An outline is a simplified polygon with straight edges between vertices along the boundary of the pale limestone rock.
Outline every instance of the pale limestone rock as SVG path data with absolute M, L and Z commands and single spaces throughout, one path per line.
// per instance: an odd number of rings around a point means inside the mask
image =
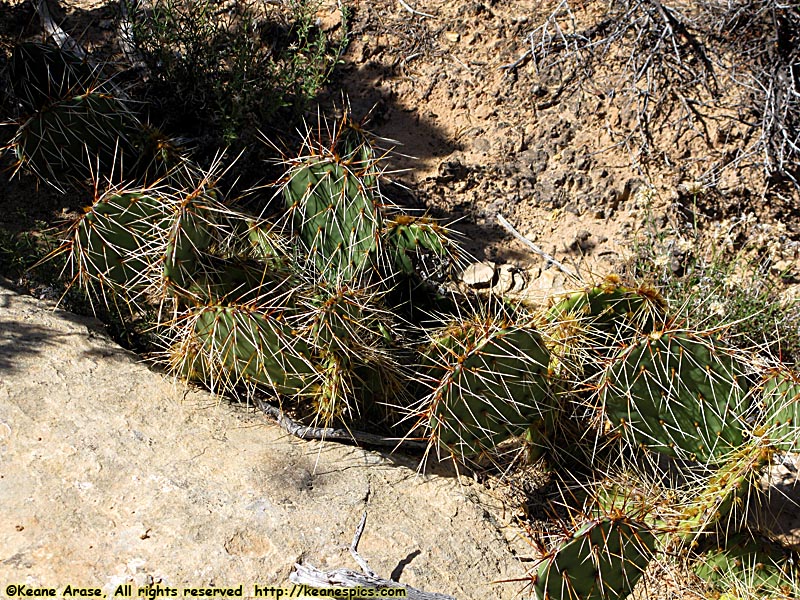
M 358 550 L 376 572 L 387 578 L 405 560 L 400 581 L 417 588 L 467 598 L 511 598 L 524 583 L 491 583 L 525 576 L 525 566 L 517 560 L 503 534 L 484 515 L 485 506 L 474 502 L 470 483 L 443 476 L 417 474 L 415 461 L 331 443 L 303 442 L 290 437 L 264 417 L 169 380 L 108 339 L 98 322 L 60 311 L 0 286 L 0 504 L 3 516 L 0 551 L 0 582 L 45 586 L 88 585 L 102 587 L 109 595 L 121 583 L 230 587 L 244 584 L 245 596 L 253 594 L 253 585 L 285 585 L 295 562 L 305 560 L 319 568 L 358 567 L 347 550 L 365 507 L 369 518 Z M 524 557 L 531 553 L 522 542 L 515 550 Z
M 461 277 L 462 282 L 467 286 L 478 289 L 491 287 L 496 275 L 496 264 L 492 262 L 478 262 L 470 265 L 465 269 Z

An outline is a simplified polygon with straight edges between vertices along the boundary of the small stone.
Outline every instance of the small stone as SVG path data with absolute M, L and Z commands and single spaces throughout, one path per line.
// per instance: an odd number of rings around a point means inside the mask
M 500 294 L 505 294 L 511 291 L 514 286 L 514 269 L 509 265 L 502 265 L 498 271 L 497 283 L 493 287 L 493 291 Z
M 466 268 L 461 277 L 462 282 L 467 286 L 478 289 L 491 287 L 496 275 L 496 264 L 493 262 L 478 262 L 470 265 Z
M 456 32 L 450 31 L 448 31 L 444 33 L 444 35 L 447 40 L 452 43 L 458 43 L 460 40 L 460 34 Z
M 779 276 L 788 278 L 795 274 L 795 265 L 794 261 L 788 260 L 778 260 L 771 265 L 771 269 L 772 273 Z
M 552 267 L 542 270 L 539 276 L 532 280 L 525 292 L 526 295 L 532 302 L 544 305 L 553 297 L 565 292 L 567 281 L 565 275 L 556 268 Z

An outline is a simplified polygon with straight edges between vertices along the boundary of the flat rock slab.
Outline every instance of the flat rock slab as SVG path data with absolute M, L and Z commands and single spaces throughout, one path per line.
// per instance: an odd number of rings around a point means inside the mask
M 62 589 L 67 584 L 102 587 L 109 598 L 118 584 L 146 585 L 244 587 L 245 596 L 253 596 L 253 585 L 285 585 L 295 562 L 305 562 L 319 568 L 359 568 L 347 550 L 365 508 L 369 512 L 359 551 L 375 572 L 421 589 L 467 598 L 510 598 L 525 586 L 522 582 L 494 584 L 498 580 L 524 577 L 525 567 L 516 559 L 503 532 L 455 478 L 421 474 L 386 455 L 337 444 L 297 441 L 261 415 L 223 402 L 164 377 L 109 340 L 99 322 L 56 310 L 51 305 L 0 287 L 0 549 L 0 586 L 14 583 Z

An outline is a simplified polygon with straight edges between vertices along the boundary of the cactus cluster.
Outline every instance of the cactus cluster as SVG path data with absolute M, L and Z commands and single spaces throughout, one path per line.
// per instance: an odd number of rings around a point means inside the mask
M 361 127 L 345 116 L 331 131 L 309 133 L 298 156 L 283 157 L 286 172 L 274 186 L 273 218 L 251 215 L 226 198 L 214 169 L 200 169 L 177 145 L 145 123 L 86 63 L 51 47 L 28 44 L 14 51 L 15 91 L 26 114 L 11 145 L 20 167 L 61 188 L 67 183 L 96 190 L 86 209 L 63 233 L 68 277 L 111 306 L 124 306 L 131 314 L 151 309 L 163 361 L 174 375 L 204 383 L 217 392 L 248 398 L 266 393 L 294 417 L 308 424 L 368 428 L 402 438 L 423 438 L 435 452 L 472 464 L 501 459 L 507 448 L 549 461 L 554 470 L 576 458 L 597 478 L 576 527 L 560 539 L 531 576 L 532 591 L 540 599 L 595 600 L 626 597 L 660 548 L 678 546 L 699 560 L 697 573 L 723 592 L 728 590 L 717 573 L 746 554 L 764 562 L 747 540 L 719 551 L 702 547 L 719 530 L 744 531 L 744 506 L 758 475 L 777 453 L 796 450 L 800 424 L 800 377 L 769 357 L 755 359 L 727 346 L 718 333 L 683 329 L 657 291 L 610 277 L 535 309 L 498 298 L 482 299 L 448 286 L 464 255 L 448 229 L 428 217 L 408 214 L 384 195 L 382 159 Z M 608 481 L 654 481 L 648 502 L 634 502 L 629 484 L 608 486 Z M 753 583 L 781 590 L 793 575 L 776 566 Z

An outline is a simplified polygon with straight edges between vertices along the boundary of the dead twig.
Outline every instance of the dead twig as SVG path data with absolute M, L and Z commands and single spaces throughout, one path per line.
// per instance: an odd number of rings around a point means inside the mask
M 323 571 L 310 565 L 295 564 L 295 569 L 288 577 L 293 584 L 306 585 L 318 588 L 348 588 L 359 587 L 383 589 L 388 588 L 404 589 L 406 593 L 404 597 L 413 600 L 456 600 L 454 597 L 442 594 L 426 592 L 394 581 L 382 578 L 372 571 L 365 559 L 358 554 L 357 548 L 365 527 L 367 516 L 367 512 L 365 508 L 350 547 L 351 554 L 362 569 L 362 573 L 347 569 L 337 569 L 330 571 Z
M 350 547 L 350 553 L 359 565 L 364 573 L 365 574 L 371 577 L 377 577 L 374 571 L 372 571 L 367 562 L 357 551 L 358 544 L 363 533 L 365 527 L 367 516 L 367 510 L 365 509 L 359 524 L 354 535 L 354 537 Z
M 343 443 L 385 448 L 409 450 L 418 452 L 427 450 L 429 443 L 411 439 L 386 437 L 364 432 L 326 427 L 314 427 L 301 424 L 287 416 L 283 411 L 260 398 L 255 398 L 255 402 L 260 410 L 266 414 L 276 419 L 279 426 L 292 436 L 305 440 L 333 441 Z
M 398 0 L 402 7 L 411 13 L 411 14 L 428 18 L 435 18 L 435 16 L 430 14 L 419 11 L 415 9 L 408 4 L 403 0 Z
M 503 215 L 498 213 L 497 218 L 498 222 L 511 234 L 533 252 L 555 266 L 565 274 L 571 278 L 576 280 L 581 281 L 580 275 L 568 269 L 553 256 L 543 251 L 541 248 L 518 232 Z

